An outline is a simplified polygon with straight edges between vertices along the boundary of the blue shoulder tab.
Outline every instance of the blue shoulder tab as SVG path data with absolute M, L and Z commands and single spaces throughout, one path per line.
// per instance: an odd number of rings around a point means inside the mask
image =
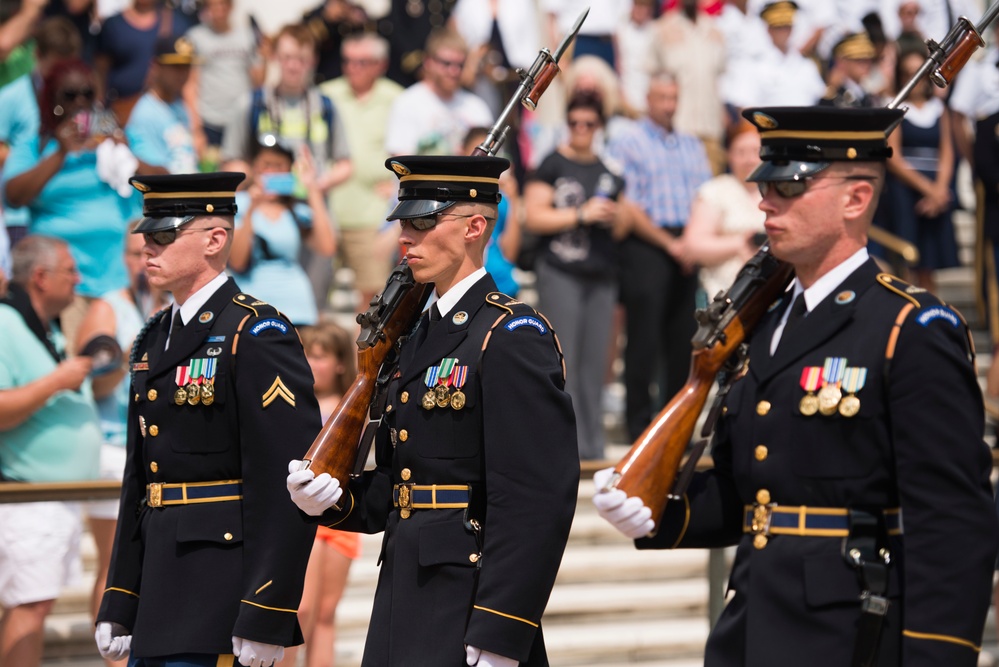
M 921 325 L 925 327 L 935 320 L 942 319 L 951 324 L 952 327 L 957 328 L 961 323 L 961 318 L 955 311 L 948 307 L 940 305 L 933 305 L 922 310 L 916 317 L 916 321 Z
M 250 329 L 250 333 L 255 336 L 258 336 L 267 330 L 274 329 L 278 330 L 282 335 L 286 335 L 291 327 L 288 323 L 276 318 L 268 318 L 255 323 Z
M 512 319 L 503 326 L 509 331 L 513 331 L 519 328 L 526 326 L 532 327 L 538 331 L 539 335 L 543 335 L 548 333 L 548 327 L 538 318 L 531 316 L 523 316 Z

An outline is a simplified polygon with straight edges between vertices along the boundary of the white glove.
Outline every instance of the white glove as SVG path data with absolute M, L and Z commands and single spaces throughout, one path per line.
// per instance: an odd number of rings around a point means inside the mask
M 99 622 L 96 627 L 95 640 L 101 656 L 106 660 L 115 661 L 127 658 L 130 650 L 131 635 L 125 627 L 117 623 L 109 622 Z
M 337 479 L 333 478 L 327 473 L 323 473 L 316 477 L 313 471 L 308 469 L 302 470 L 303 461 L 293 460 L 288 465 L 289 474 L 287 478 L 287 486 L 292 500 L 302 511 L 312 516 L 319 516 L 327 509 L 338 502 L 343 492 Z
M 249 640 L 234 636 L 232 640 L 233 654 L 238 660 L 239 664 L 245 667 L 269 667 L 284 657 L 284 647 Z
M 474 646 L 466 645 L 466 661 L 467 665 L 476 665 L 479 667 L 517 667 L 521 662 L 504 656 L 482 650 Z
M 634 539 L 645 536 L 653 530 L 655 524 L 652 518 L 652 512 L 639 497 L 628 497 L 623 490 L 615 489 L 608 491 L 602 490 L 613 474 L 613 468 L 606 468 L 595 473 L 593 479 L 597 490 L 593 497 L 593 502 L 600 516 L 607 521 L 627 537 Z

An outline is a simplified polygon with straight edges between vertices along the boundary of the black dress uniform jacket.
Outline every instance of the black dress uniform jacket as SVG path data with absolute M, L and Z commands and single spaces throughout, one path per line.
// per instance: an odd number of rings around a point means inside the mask
M 424 334 L 420 325 L 402 349 L 398 373 L 389 386 L 385 418 L 376 440 L 377 467 L 349 487 L 350 497 L 341 512 L 327 511 L 322 521 L 337 528 L 365 532 L 385 531 L 380 558 L 381 568 L 363 659 L 363 665 L 453 667 L 465 664 L 464 643 L 521 660 L 524 665 L 547 665 L 540 623 L 563 553 L 575 507 L 579 470 L 574 414 L 564 384 L 561 355 L 549 324 L 531 308 L 495 291 L 495 281 L 487 274 L 473 285 L 454 308 Z M 406 519 L 393 506 L 393 484 L 472 485 L 471 508 L 416 510 Z M 426 368 L 440 364 L 442 358 L 458 358 L 457 364 L 468 366 L 464 408 L 422 408 Z
M 210 297 L 198 316 L 171 336 L 169 350 L 163 350 L 170 324 L 169 309 L 151 324 L 135 345 L 132 354 L 132 401 L 129 411 L 127 458 L 113 556 L 98 620 L 118 622 L 133 632 L 131 651 L 136 658 L 186 653 L 231 654 L 231 636 L 288 647 L 303 642 L 296 616 L 315 528 L 305 523 L 288 496 L 285 484 L 287 461 L 301 455 L 321 428 L 312 375 L 296 331 L 275 308 L 242 293 L 231 278 Z M 146 484 L 211 482 L 242 479 L 242 500 L 153 507 L 145 504 Z M 177 367 L 199 358 L 217 359 L 213 404 L 175 405 Z
M 891 537 L 888 596 L 891 604 L 882 636 L 880 667 L 976 666 L 990 595 L 999 531 L 989 480 L 991 458 L 983 440 L 983 406 L 966 325 L 957 313 L 932 296 L 884 274 L 869 259 L 803 319 L 770 357 L 769 344 L 788 297 L 764 318 L 751 340 L 748 372 L 734 384 L 726 400 L 714 450 L 715 469 L 698 475 L 684 501 L 670 504 L 658 535 L 636 541 L 639 548 L 739 546 L 728 585 L 732 596 L 707 644 L 706 666 L 799 665 L 842 667 L 851 664 L 862 591 L 857 572 L 843 559 L 843 538 L 772 534 L 760 549 L 743 530 L 745 508 L 758 502 L 815 508 L 901 509 L 904 535 Z M 827 357 L 846 357 L 849 366 L 867 368 L 866 385 L 856 394 L 861 407 L 854 417 L 803 415 L 798 405 L 805 392 L 799 384 L 804 367 L 822 367 Z

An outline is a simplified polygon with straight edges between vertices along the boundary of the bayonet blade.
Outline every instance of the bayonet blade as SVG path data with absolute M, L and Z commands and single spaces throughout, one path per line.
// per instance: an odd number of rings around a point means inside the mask
M 589 12 L 590 8 L 588 6 L 580 15 L 570 31 L 563 39 L 557 48 L 553 56 L 555 63 L 558 63 L 561 57 L 578 33 Z

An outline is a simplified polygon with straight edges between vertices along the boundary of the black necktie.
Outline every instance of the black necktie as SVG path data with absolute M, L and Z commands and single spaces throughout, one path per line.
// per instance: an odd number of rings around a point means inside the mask
M 789 334 L 791 334 L 796 327 L 807 314 L 806 306 L 803 291 L 795 299 L 791 306 L 781 337 L 781 342 L 789 338 Z
M 437 303 L 434 303 L 429 309 L 431 326 L 435 325 L 438 322 L 442 319 L 442 317 L 439 309 Z
M 170 342 L 174 341 L 182 328 L 184 326 L 180 311 L 179 309 L 175 311 L 166 345 L 169 346 Z

